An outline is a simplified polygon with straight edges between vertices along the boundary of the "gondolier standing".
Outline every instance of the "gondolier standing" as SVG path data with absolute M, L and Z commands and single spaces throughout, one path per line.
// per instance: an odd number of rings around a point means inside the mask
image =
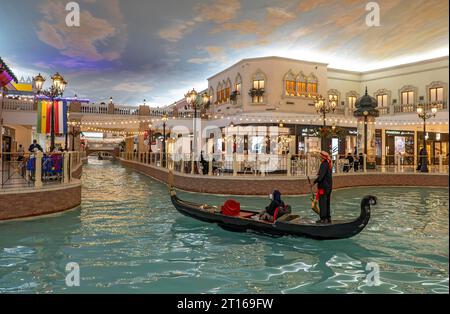
M 314 184 L 318 184 L 317 198 L 319 202 L 320 212 L 320 220 L 317 221 L 317 223 L 331 223 L 331 211 L 330 207 L 332 188 L 332 164 L 331 159 L 328 153 L 324 151 L 320 153 L 322 160 L 318 174 L 318 176 L 314 182 Z

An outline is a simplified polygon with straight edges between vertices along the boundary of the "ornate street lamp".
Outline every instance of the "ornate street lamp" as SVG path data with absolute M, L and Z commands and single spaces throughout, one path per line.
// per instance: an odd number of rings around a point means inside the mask
M 196 121 L 198 113 L 198 110 L 203 108 L 207 108 L 209 103 L 210 103 L 210 97 L 206 92 L 201 95 L 198 94 L 195 90 L 196 89 L 192 89 L 192 91 L 187 91 L 189 92 L 185 95 L 186 101 L 191 108 L 194 109 L 194 121 L 193 132 L 194 136 L 193 140 L 194 154 L 196 157 L 197 153 L 197 140 Z
M 315 104 L 315 106 L 317 113 L 321 115 L 324 121 L 324 128 L 326 125 L 326 114 L 331 113 L 335 112 L 337 105 L 337 100 L 333 100 L 329 99 L 328 102 L 323 96 L 319 95 L 316 99 Z
M 149 147 L 149 153 L 152 153 L 152 147 L 151 149 L 152 143 L 152 138 L 153 134 L 152 129 L 153 125 L 150 123 L 148 126 L 148 139 L 149 145 L 148 143 Z
M 43 90 L 43 85 L 46 80 L 40 73 L 34 78 L 34 82 L 38 95 L 44 95 L 50 98 L 52 102 L 51 111 L 51 142 L 50 149 L 52 153 L 55 148 L 55 134 L 54 125 L 55 119 L 54 104 L 54 99 L 63 95 L 67 83 L 61 75 L 57 72 L 56 74 L 51 77 L 52 81 L 52 86 L 47 90 Z
M 166 165 L 166 126 L 168 119 L 168 117 L 166 113 L 165 112 L 162 118 L 163 124 L 163 159 L 162 161 L 163 165 L 162 165 L 165 169 Z
M 326 131 L 325 129 L 326 127 L 326 115 L 329 113 L 334 113 L 337 107 L 337 98 L 334 97 L 327 100 L 321 95 L 314 97 L 315 99 L 315 106 L 317 113 L 321 115 L 323 119 L 323 124 L 322 133 Z M 321 141 L 321 150 L 326 151 L 328 151 L 328 146 L 326 142 L 324 136 Z
M 432 105 L 431 112 L 426 112 L 425 105 L 420 105 L 417 109 L 417 113 L 419 117 L 423 120 L 423 151 L 420 156 L 421 160 L 422 159 L 420 172 L 424 173 L 428 173 L 429 172 L 428 165 L 428 155 L 426 147 L 426 139 L 427 141 L 426 132 L 426 121 L 431 118 L 435 117 L 438 110 L 437 106 L 434 102 Z

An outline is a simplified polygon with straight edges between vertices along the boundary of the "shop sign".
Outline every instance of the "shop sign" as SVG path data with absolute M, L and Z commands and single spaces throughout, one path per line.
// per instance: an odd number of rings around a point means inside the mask
M 386 135 L 390 135 L 405 136 L 414 136 L 414 132 L 412 131 L 403 131 L 391 130 L 387 130 L 386 133 Z

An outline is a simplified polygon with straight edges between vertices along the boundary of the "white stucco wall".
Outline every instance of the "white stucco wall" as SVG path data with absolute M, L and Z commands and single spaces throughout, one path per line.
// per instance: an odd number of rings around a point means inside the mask
M 236 78 L 239 72 L 242 78 L 242 86 L 241 101 L 235 105 L 228 103 L 213 106 L 213 113 L 226 113 L 228 114 L 237 112 L 241 109 L 245 112 L 254 112 L 270 110 L 275 110 L 283 112 L 314 113 L 314 107 L 309 105 L 314 101 L 299 97 L 293 97 L 285 96 L 285 86 L 284 77 L 291 70 L 295 76 L 301 72 L 306 76 L 313 75 L 317 77 L 318 83 L 318 93 L 324 95 L 327 93 L 327 65 L 325 64 L 302 61 L 276 57 L 265 57 L 267 58 L 246 59 L 223 71 L 208 79 L 209 89 L 214 88 L 214 103 L 216 100 L 217 87 L 220 82 L 227 82 L 229 78 L 233 86 L 231 92 L 233 92 Z M 254 104 L 248 92 L 252 87 L 253 81 L 253 77 L 257 72 L 262 72 L 265 76 L 265 89 L 264 102 L 261 104 Z

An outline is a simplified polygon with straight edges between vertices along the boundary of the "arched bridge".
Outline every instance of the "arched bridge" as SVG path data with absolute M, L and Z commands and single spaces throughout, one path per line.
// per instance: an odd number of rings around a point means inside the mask
M 91 144 L 87 146 L 86 151 L 86 156 L 97 155 L 100 153 L 105 153 L 109 154 L 114 157 L 119 157 L 119 155 L 120 151 L 119 146 L 115 145 L 101 144 Z

